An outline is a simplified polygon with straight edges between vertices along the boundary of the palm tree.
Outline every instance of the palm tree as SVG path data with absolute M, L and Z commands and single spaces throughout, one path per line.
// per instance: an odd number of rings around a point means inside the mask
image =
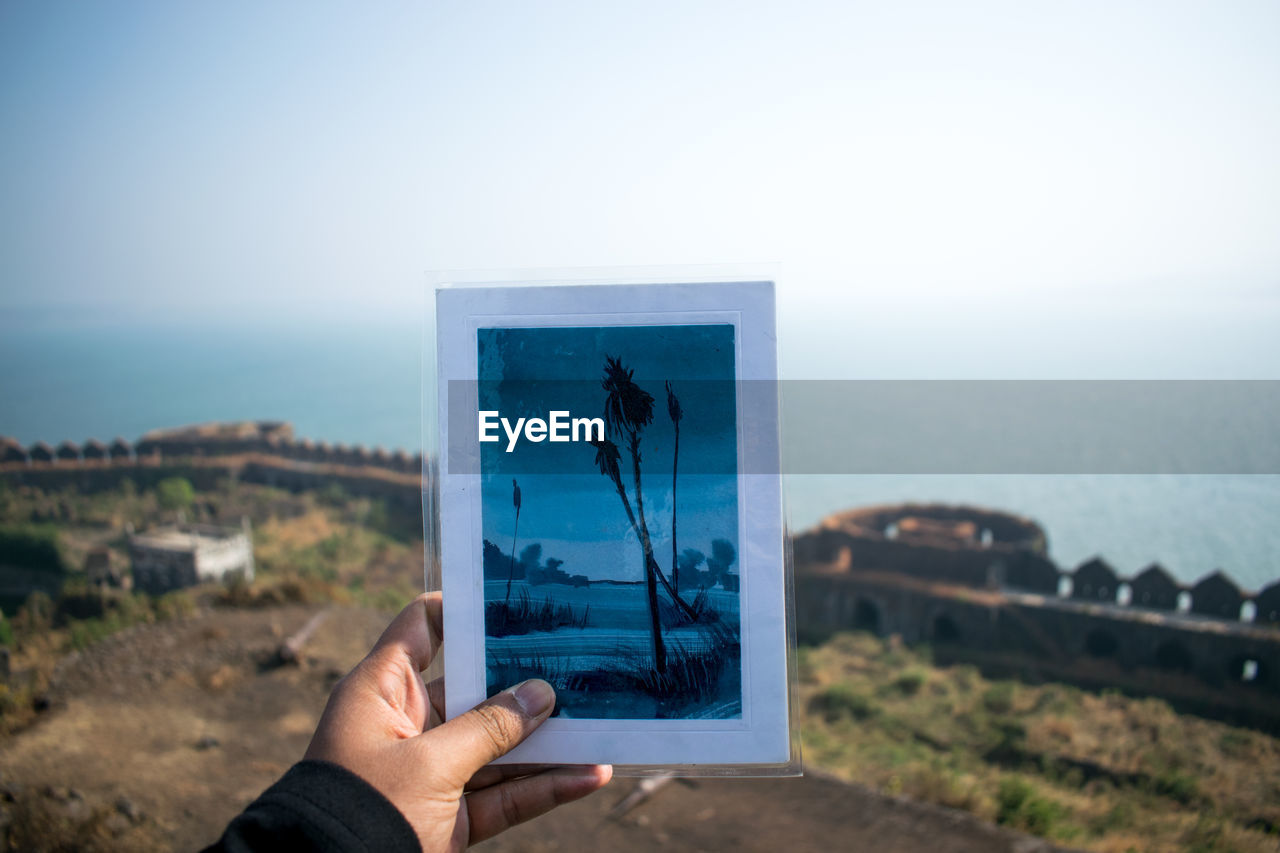
M 677 481 L 679 438 L 679 425 L 684 413 L 678 399 L 674 393 L 669 379 L 665 384 L 667 394 L 668 412 L 674 426 L 675 434 L 673 457 L 672 496 L 672 550 L 671 579 L 672 585 L 678 592 L 679 588 L 679 573 L 677 538 Z
M 642 544 L 645 559 L 646 579 L 650 591 L 649 602 L 655 638 L 655 670 L 665 672 L 665 654 L 662 646 L 655 581 L 660 583 L 674 602 L 690 621 L 697 621 L 697 613 L 680 595 L 676 587 L 669 582 L 656 561 L 644 511 L 641 473 L 640 432 L 653 421 L 654 398 L 635 383 L 632 370 L 625 368 L 620 359 L 607 356 L 602 387 L 608 394 L 605 405 L 604 418 L 609 434 L 627 438 L 632 467 L 636 504 L 633 514 L 622 480 L 617 446 L 607 439 L 591 443 L 597 447 L 597 463 L 602 473 L 611 478 L 622 501 L 629 520 Z
M 629 519 L 645 549 L 646 569 L 652 571 L 676 604 L 692 622 L 696 620 L 698 614 L 679 594 L 678 590 L 664 575 L 655 558 L 644 512 L 640 473 L 640 431 L 652 422 L 654 398 L 633 381 L 633 371 L 624 367 L 621 360 L 606 356 L 605 374 L 601 384 L 603 389 L 609 392 L 606 402 L 604 416 L 608 433 L 616 435 L 626 434 L 632 459 L 636 497 L 636 512 L 632 514 L 619 471 L 615 483 L 627 509 Z M 597 461 L 603 473 L 610 474 L 605 469 L 598 452 Z M 610 443 L 616 456 L 618 449 Z
M 513 504 L 515 508 L 515 522 L 513 532 L 513 542 L 506 595 L 504 599 L 504 608 L 508 605 L 509 601 L 514 573 L 519 514 L 521 509 L 521 491 L 515 478 L 513 478 Z
M 644 549 L 647 593 L 650 617 L 655 670 L 660 673 L 666 672 L 666 655 L 660 624 L 651 544 L 646 531 L 640 538 Z M 601 472 L 612 481 L 624 507 L 628 519 L 632 527 L 639 534 L 640 528 L 623 484 L 620 467 L 620 453 L 616 445 L 608 438 L 590 441 L 597 449 L 595 461 Z

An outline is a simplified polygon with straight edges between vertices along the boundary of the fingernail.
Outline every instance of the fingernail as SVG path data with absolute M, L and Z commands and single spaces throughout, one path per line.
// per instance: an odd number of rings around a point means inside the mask
M 532 679 L 524 682 L 514 688 L 513 694 L 517 702 L 527 715 L 533 717 L 539 716 L 551 707 L 555 699 L 554 689 L 545 681 L 538 679 Z

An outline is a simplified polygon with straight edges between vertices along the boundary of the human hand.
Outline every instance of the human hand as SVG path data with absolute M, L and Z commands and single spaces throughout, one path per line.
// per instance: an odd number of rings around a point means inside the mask
M 460 850 L 602 787 L 611 778 L 612 768 L 604 764 L 555 768 L 510 765 L 486 766 L 521 742 L 548 717 L 556 701 L 553 689 L 545 681 L 531 680 L 500 693 L 454 720 L 429 728 L 431 710 L 443 720 L 442 690 L 437 682 L 425 686 L 420 674 L 436 655 L 441 643 L 441 597 L 435 593 L 418 597 L 394 619 L 367 656 L 335 686 L 305 757 L 341 764 L 371 784 L 395 805 L 415 829 L 424 851 Z

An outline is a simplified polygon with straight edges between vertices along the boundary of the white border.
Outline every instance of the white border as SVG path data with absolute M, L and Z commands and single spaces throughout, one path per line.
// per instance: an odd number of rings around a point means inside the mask
M 474 382 L 477 376 L 476 330 L 480 327 L 655 325 L 724 322 L 734 323 L 738 380 L 777 381 L 777 362 L 773 282 L 743 281 L 694 284 L 639 284 L 539 286 L 511 282 L 511 286 L 440 288 L 436 291 L 438 407 L 442 577 L 447 718 L 453 718 L 486 698 L 481 553 L 474 543 L 480 542 L 480 491 L 476 465 L 454 475 L 448 471 L 450 451 L 478 459 L 479 445 L 473 432 L 449 444 L 448 387 L 451 380 Z M 781 478 L 776 474 L 739 474 L 739 546 L 743 665 L 743 715 L 733 720 L 622 720 L 552 719 L 498 763 L 609 763 L 633 765 L 782 764 L 790 760 L 785 576 Z M 739 471 L 779 471 L 777 405 L 744 415 L 739 393 Z

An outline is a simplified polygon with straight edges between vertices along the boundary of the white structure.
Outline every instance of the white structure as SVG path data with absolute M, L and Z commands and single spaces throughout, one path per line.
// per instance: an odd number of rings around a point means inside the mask
M 129 547 L 135 589 L 156 595 L 206 582 L 222 582 L 238 577 L 250 582 L 254 576 L 253 552 L 249 525 L 246 518 L 240 528 L 222 528 L 209 525 L 183 525 L 161 528 L 130 536 Z

